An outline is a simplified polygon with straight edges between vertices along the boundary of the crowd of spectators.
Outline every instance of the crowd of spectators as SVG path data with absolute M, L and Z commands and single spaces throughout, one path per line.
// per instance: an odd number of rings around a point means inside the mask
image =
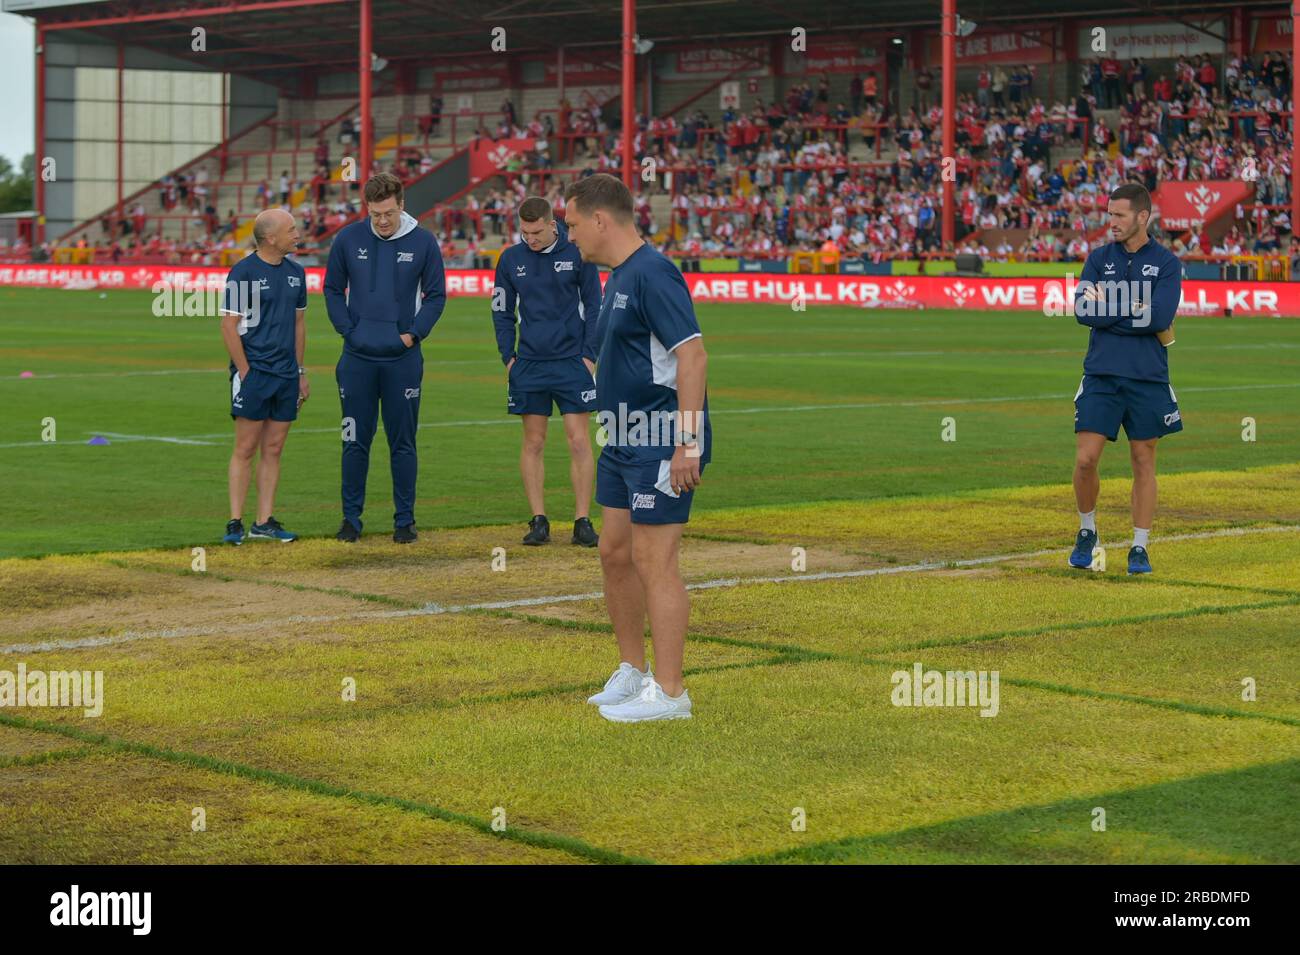
M 639 172 L 636 213 L 641 230 L 669 254 L 777 257 L 801 250 L 877 258 L 968 250 L 995 259 L 1080 258 L 1103 233 L 1109 191 L 1132 180 L 1154 191 L 1162 182 L 1239 179 L 1254 184 L 1254 200 L 1237 208 L 1232 229 L 1215 241 L 1197 229 L 1164 236 L 1177 252 L 1214 256 L 1291 250 L 1292 60 L 1284 53 L 1223 59 L 1222 76 L 1210 57 L 1184 57 L 1154 70 L 1137 58 L 1124 64 L 1109 56 L 1080 64 L 1074 97 L 1045 101 L 1046 80 L 1032 65 L 982 67 L 955 103 L 956 155 L 944 162 L 936 74 L 924 69 L 915 75 L 909 107 L 891 111 L 874 72 L 852 78 L 846 103 L 832 96 L 829 77 L 793 84 L 778 100 L 722 110 L 716 121 L 698 109 L 675 116 L 637 116 L 633 150 Z M 511 211 L 529 193 L 547 194 L 561 213 L 563 186 L 574 177 L 622 170 L 622 129 L 594 101 L 537 113 L 525 123 L 507 99 L 493 122 L 480 116 L 472 139 L 532 141 L 502 168 L 504 181 L 437 211 L 427 222 L 450 250 L 498 247 L 514 238 Z M 238 219 L 233 209 L 223 219 L 206 167 L 158 182 L 159 203 L 168 215 L 186 215 L 192 225 L 185 242 L 158 238 L 140 204 L 102 221 L 100 243 L 115 256 L 145 253 L 156 246 L 181 257 L 233 246 Z M 358 183 L 343 183 L 332 173 L 328 142 L 321 136 L 315 148 L 313 177 L 296 182 L 288 170 L 255 186 L 255 208 L 291 207 L 310 245 L 361 213 Z M 419 135 L 386 167 L 409 183 L 436 166 L 434 143 L 444 125 L 442 99 L 435 96 L 418 122 Z M 956 246 L 943 247 L 939 220 L 945 172 L 955 178 Z M 356 123 L 345 118 L 337 136 L 346 149 L 355 142 Z M 302 188 L 306 197 L 294 208 L 290 199 Z

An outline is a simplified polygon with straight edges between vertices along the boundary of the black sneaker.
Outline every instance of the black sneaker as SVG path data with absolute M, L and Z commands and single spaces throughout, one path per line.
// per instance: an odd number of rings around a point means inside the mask
M 354 543 L 359 540 L 360 532 L 354 524 L 345 518 L 342 523 L 336 535 L 337 540 L 349 543 Z
M 588 547 L 594 547 L 598 545 L 599 537 L 589 518 L 583 517 L 575 520 L 572 539 L 572 544 Z
M 530 531 L 523 539 L 523 544 L 532 546 L 544 544 L 549 541 L 549 523 L 546 516 L 540 514 L 534 516 L 529 522 Z
M 226 532 L 223 538 L 223 542 L 237 546 L 241 544 L 245 535 L 244 527 L 240 519 L 231 519 L 226 526 Z
M 393 534 L 393 538 L 394 542 L 405 544 L 415 542 L 418 537 L 414 524 L 396 528 Z

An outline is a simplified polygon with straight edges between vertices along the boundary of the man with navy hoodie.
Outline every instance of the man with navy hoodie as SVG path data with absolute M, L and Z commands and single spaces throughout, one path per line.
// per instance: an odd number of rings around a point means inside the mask
M 1156 505 L 1155 455 L 1158 438 L 1182 430 L 1181 414 L 1170 382 L 1166 347 L 1173 342 L 1171 327 L 1181 299 L 1181 264 L 1177 256 L 1148 237 L 1152 201 L 1146 187 L 1131 182 L 1110 193 L 1108 208 L 1112 241 L 1094 250 L 1087 258 L 1072 305 L 1078 322 L 1091 328 L 1083 375 L 1075 400 L 1076 460 L 1073 481 L 1081 526 L 1069 562 L 1072 567 L 1090 568 L 1098 541 L 1095 506 L 1099 493 L 1098 462 L 1106 441 L 1115 441 L 1122 423 L 1129 442 L 1133 477 L 1131 504 L 1134 534 L 1128 557 L 1128 574 L 1151 573 L 1147 547 Z
M 341 229 L 334 240 L 328 261 L 324 286 L 328 317 L 345 342 L 336 373 L 343 413 L 342 492 L 343 519 L 337 539 L 355 543 L 361 531 L 370 448 L 381 409 L 389 447 L 395 511 L 393 539 L 400 544 L 416 541 L 414 506 L 417 471 L 416 441 L 423 363 L 420 344 L 431 332 L 442 313 L 446 299 L 444 265 L 435 237 L 404 211 L 403 185 L 397 177 L 383 172 L 368 180 L 363 191 L 369 217 Z
M 546 199 L 536 196 L 525 199 L 518 208 L 520 241 L 503 252 L 497 264 L 491 307 L 498 348 L 508 376 L 507 413 L 520 415 L 524 430 L 519 466 L 532 515 L 524 545 L 540 545 L 549 541 L 549 525 L 544 506 L 544 445 L 553 403 L 559 407 L 570 451 L 570 476 L 575 495 L 575 521 L 571 543 L 589 547 L 597 546 L 598 538 L 589 517 L 595 466 L 590 444 L 589 417 L 596 409 L 595 361 L 597 349 L 596 331 L 601 304 L 601 286 L 597 267 L 584 261 Z

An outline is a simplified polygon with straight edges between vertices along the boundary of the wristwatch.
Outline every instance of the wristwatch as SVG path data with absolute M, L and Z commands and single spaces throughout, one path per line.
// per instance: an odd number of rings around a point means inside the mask
M 298 376 L 306 376 L 308 373 L 306 366 L 298 366 Z
M 696 443 L 698 440 L 698 435 L 684 430 L 679 430 L 679 437 L 682 439 L 680 443 L 684 446 L 685 445 Z

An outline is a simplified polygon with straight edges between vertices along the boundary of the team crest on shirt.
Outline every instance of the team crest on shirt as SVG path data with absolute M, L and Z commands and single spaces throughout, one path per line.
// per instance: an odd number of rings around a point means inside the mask
M 1159 272 L 1159 267 L 1155 265 L 1142 265 L 1142 274 L 1144 277 L 1151 276 L 1158 276 Z
M 655 505 L 655 501 L 656 495 L 649 493 L 634 493 L 631 506 L 631 509 L 653 509 Z
M 397 263 L 408 263 L 413 262 L 414 252 L 397 252 Z
M 623 293 L 616 293 L 614 295 L 614 301 L 611 310 L 622 308 L 626 308 L 628 299 L 628 295 Z
M 574 262 L 571 260 L 557 260 L 554 265 L 555 272 L 572 271 L 574 270 Z

